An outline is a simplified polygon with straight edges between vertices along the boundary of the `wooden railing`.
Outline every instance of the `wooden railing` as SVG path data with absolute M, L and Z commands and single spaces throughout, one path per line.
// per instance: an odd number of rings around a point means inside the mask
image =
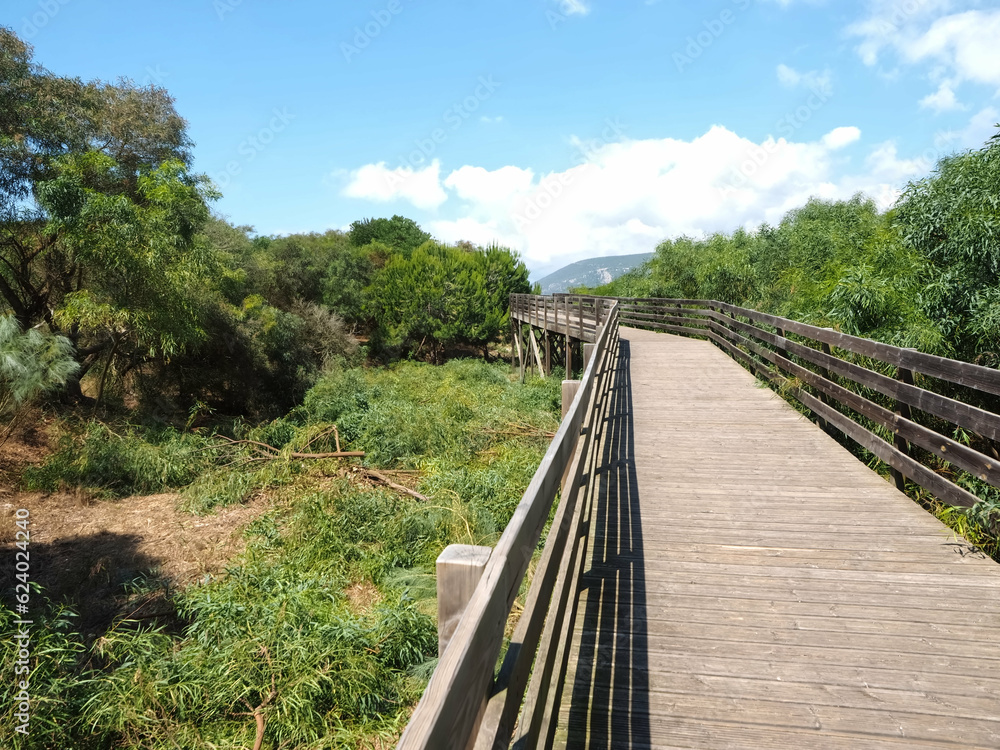
M 708 338 L 736 359 L 812 412 L 824 427 L 833 427 L 889 465 L 898 488 L 903 490 L 905 477 L 948 505 L 970 508 L 980 499 L 961 485 L 973 477 L 994 487 L 1000 487 L 1000 456 L 996 443 L 1000 438 L 1000 416 L 994 411 L 1000 391 L 1000 371 L 857 337 L 713 300 L 658 299 L 620 299 L 620 324 Z M 968 472 L 963 478 L 954 469 Z
M 574 399 L 518 507 L 488 559 L 480 579 L 399 742 L 398 748 L 436 750 L 507 747 L 517 724 L 518 740 L 533 748 L 557 713 L 549 686 L 558 684 L 565 657 L 566 633 L 573 631 L 575 582 L 583 562 L 586 542 L 582 517 L 592 499 L 605 417 L 618 364 L 618 306 L 613 300 L 555 301 L 511 300 L 519 315 L 530 309 L 554 326 L 562 324 L 571 336 L 595 343 Z M 525 602 L 500 668 L 496 669 L 510 613 L 562 483 L 563 491 Z
M 978 501 L 950 466 L 993 487 L 1000 487 L 1000 416 L 994 411 L 1000 395 L 1000 371 L 869 340 L 712 300 L 601 298 L 565 295 L 553 297 L 514 295 L 511 300 L 512 326 L 531 325 L 575 341 L 592 342 L 593 348 L 578 390 L 534 478 L 495 548 L 490 552 L 482 576 L 397 747 L 409 750 L 479 750 L 509 746 L 516 723 L 518 747 L 535 748 L 558 714 L 553 688 L 560 683 L 574 619 L 575 587 L 587 548 L 582 519 L 593 498 L 604 422 L 618 366 L 618 324 L 706 338 L 810 411 L 824 428 L 842 433 L 889 465 L 900 490 L 906 477 L 946 504 L 968 508 Z M 496 668 L 509 616 L 562 480 L 562 497 L 520 617 L 500 669 Z
M 527 323 L 554 333 L 563 334 L 580 341 L 593 342 L 613 300 L 589 296 L 560 294 L 546 297 L 532 295 L 516 294 L 511 296 L 511 320 Z

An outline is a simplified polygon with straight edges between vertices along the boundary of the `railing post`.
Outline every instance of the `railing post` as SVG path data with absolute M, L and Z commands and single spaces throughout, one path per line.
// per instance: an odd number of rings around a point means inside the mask
M 580 380 L 562 380 L 562 418 L 565 418 L 582 384 Z M 567 480 L 572 467 L 572 461 L 568 461 L 560 482 L 560 487 L 561 495 L 565 497 Z
M 562 381 L 562 417 L 564 420 L 577 393 L 581 384 L 581 381 L 567 379 Z
M 893 443 L 895 448 L 910 457 L 910 443 L 900 436 L 897 427 L 895 431 Z M 905 384 L 914 386 L 913 372 L 909 368 L 897 367 L 896 379 Z M 901 418 L 909 420 L 913 417 L 910 406 L 902 401 L 896 400 L 894 413 Z M 901 492 L 905 492 L 905 476 L 899 471 L 891 466 L 891 472 L 896 488 Z M 910 348 L 906 351 L 916 351 Z
M 596 344 L 592 343 L 583 343 L 583 367 L 586 368 L 589 364 L 593 354 Z
M 439 656 L 443 654 L 455 631 L 484 571 L 492 550 L 490 547 L 453 544 L 445 548 L 436 560 L 437 588 Z

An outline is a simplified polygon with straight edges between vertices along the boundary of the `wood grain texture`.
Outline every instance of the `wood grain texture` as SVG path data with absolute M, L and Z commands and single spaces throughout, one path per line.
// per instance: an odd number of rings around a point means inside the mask
M 577 599 L 577 614 L 553 746 L 569 748 L 894 748 L 997 748 L 1000 740 L 1000 566 L 982 556 L 849 453 L 711 343 L 657 332 L 622 329 L 621 349 L 629 367 L 618 382 L 628 390 L 609 419 L 618 419 L 621 452 L 600 468 L 607 486 L 591 515 L 588 556 Z

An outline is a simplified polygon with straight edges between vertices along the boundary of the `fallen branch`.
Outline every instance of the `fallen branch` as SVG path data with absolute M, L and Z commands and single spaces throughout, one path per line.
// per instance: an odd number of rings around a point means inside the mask
M 550 439 L 554 438 L 555 433 L 550 431 L 539 428 L 532 425 L 518 422 L 507 423 L 507 429 L 485 429 L 483 431 L 489 434 L 523 437 L 542 437 Z
M 392 489 L 410 496 L 421 501 L 429 501 L 429 498 L 403 485 L 396 483 L 380 472 L 366 468 L 362 468 L 361 471 L 370 478 L 386 485 Z
M 362 451 L 336 451 L 325 453 L 307 453 L 293 452 L 286 454 L 289 457 L 297 459 L 314 459 L 335 458 L 364 457 L 366 454 Z
M 265 720 L 263 714 L 263 710 L 277 695 L 274 675 L 272 670 L 271 679 L 271 688 L 267 697 L 256 707 L 251 707 L 248 701 L 243 699 L 244 704 L 251 709 L 251 713 L 245 714 L 253 717 L 256 725 L 256 735 L 253 750 L 261 750 L 264 738 L 265 724 Z M 271 664 L 271 659 L 266 647 L 262 647 L 262 653 L 266 657 L 269 667 L 273 668 Z
M 306 452 L 291 452 L 283 454 L 281 450 L 262 442 L 251 440 L 236 440 L 220 435 L 219 437 L 231 446 L 246 445 L 253 447 L 267 459 L 275 459 L 284 456 L 295 459 L 319 459 L 336 458 L 365 457 L 365 451 L 338 451 L 320 453 Z M 337 441 L 339 448 L 339 435 Z

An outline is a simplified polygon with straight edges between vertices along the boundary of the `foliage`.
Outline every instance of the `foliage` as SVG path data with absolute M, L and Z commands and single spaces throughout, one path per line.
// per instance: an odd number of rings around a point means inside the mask
M 0 420 L 11 423 L 21 408 L 42 393 L 53 390 L 64 384 L 77 369 L 72 353 L 72 347 L 67 338 L 49 335 L 37 330 L 30 330 L 22 333 L 16 320 L 10 316 L 0 316 Z M 0 429 L 0 443 L 5 433 L 5 429 Z
M 357 528 L 339 514 L 354 508 L 351 488 L 346 487 L 304 498 L 288 522 L 290 532 L 281 538 L 255 533 L 243 563 L 222 580 L 187 589 L 179 600 L 180 611 L 191 623 L 180 642 L 154 631 L 119 631 L 103 639 L 94 649 L 112 668 L 95 680 L 83 715 L 103 746 L 204 748 L 251 746 L 256 732 L 252 709 L 263 705 L 268 742 L 276 746 L 329 747 L 347 743 L 352 734 L 393 733 L 405 715 L 405 706 L 417 697 L 418 685 L 406 671 L 431 657 L 437 645 L 433 623 L 402 592 L 393 592 L 370 611 L 356 611 L 342 592 L 347 581 L 332 563 L 348 555 L 353 543 L 326 531 L 332 521 L 340 528 Z
M 381 340 L 390 347 L 403 347 L 417 353 L 426 347 L 438 359 L 445 349 L 460 345 L 478 347 L 487 355 L 487 345 L 499 337 L 509 321 L 508 302 L 510 293 L 525 293 L 530 290 L 527 269 L 512 251 L 496 246 L 480 249 L 446 246 L 427 242 L 408 255 L 395 254 L 375 273 L 372 284 L 366 289 L 367 308 L 377 324 Z
M 0 315 L 0 447 L 6 442 L 22 422 L 34 400 L 43 393 L 54 391 L 63 386 L 78 370 L 78 364 L 74 361 L 72 344 L 64 337 L 50 335 L 34 329 L 21 333 L 16 318 Z
M 375 218 L 365 219 L 356 221 L 351 224 L 349 234 L 350 240 L 355 246 L 362 247 L 376 242 L 389 247 L 398 252 L 406 254 L 432 239 L 430 235 L 425 232 L 412 220 L 395 214 L 391 219 Z
M 895 215 L 906 243 L 918 251 L 930 264 L 929 282 L 922 300 L 927 313 L 939 322 L 960 357 L 972 359 L 985 355 L 989 364 L 1000 362 L 1000 329 L 997 325 L 996 309 L 997 289 L 1000 284 L 1000 136 L 999 132 L 981 149 L 943 158 L 932 175 L 909 185 L 897 205 Z
M 702 240 L 683 238 L 662 242 L 651 261 L 596 291 L 615 296 L 656 296 L 719 300 L 879 340 L 941 354 L 951 353 L 944 323 L 932 316 L 924 303 L 930 271 L 928 261 L 905 243 L 892 213 L 880 213 L 873 202 L 859 195 L 848 201 L 811 200 L 804 206 L 788 213 L 777 227 L 766 225 L 755 231 L 738 230 L 731 235 L 716 234 Z
M 0 683 L 0 700 L 13 709 L 17 704 L 18 682 L 26 679 L 29 684 L 30 708 L 30 736 L 37 739 L 33 747 L 78 747 L 75 741 L 81 707 L 92 687 L 85 667 L 86 645 L 76 629 L 76 614 L 67 606 L 56 604 L 39 605 L 42 598 L 36 586 L 33 596 L 32 623 L 28 628 L 32 658 L 28 675 L 14 675 L 14 667 L 20 642 L 12 636 L 21 629 L 14 621 L 22 617 L 0 604 L 0 631 L 5 635 L 0 641 L 0 660 L 6 665 L 9 678 Z M 15 728 L 18 724 L 15 710 L 5 710 L 0 717 L 0 733 L 9 738 L 16 738 Z
M 173 597 L 183 627 L 176 633 L 123 620 L 91 643 L 81 639 L 64 613 L 53 647 L 62 660 L 47 662 L 38 695 L 52 696 L 51 723 L 32 727 L 34 739 L 52 746 L 99 750 L 114 748 L 251 747 L 257 737 L 253 709 L 261 706 L 267 747 L 359 747 L 376 738 L 392 743 L 421 691 L 436 653 L 433 572 L 435 558 L 448 543 L 493 543 L 531 478 L 559 418 L 559 380 L 530 379 L 521 386 L 503 365 L 456 359 L 441 367 L 408 361 L 385 369 L 332 367 L 287 417 L 258 425 L 232 424 L 227 438 L 160 427 L 111 428 L 93 422 L 27 478 L 37 486 L 77 485 L 115 495 L 180 488 L 186 507 L 201 513 L 265 489 L 281 498 L 246 528 L 247 548 L 223 576 L 186 588 Z M 291 452 L 334 450 L 333 423 L 339 425 L 342 447 L 368 451 L 364 462 L 388 472 L 408 468 L 430 503 L 364 484 L 339 460 L 295 461 Z M 281 454 L 264 462 L 250 442 L 267 443 Z
M 129 429 L 118 434 L 100 422 L 87 424 L 79 435 L 67 435 L 62 438 L 58 450 L 40 467 L 27 469 L 24 477 L 27 489 L 53 492 L 64 486 L 79 487 L 114 497 L 153 493 L 183 486 L 191 482 L 211 465 L 206 439 L 196 435 L 179 433 L 171 429 Z
M 100 360 L 133 359 L 148 352 L 170 355 L 201 336 L 194 304 L 186 290 L 211 273 L 198 269 L 191 242 L 194 231 L 207 213 L 203 202 L 212 195 L 201 187 L 201 179 L 186 174 L 190 156 L 186 126 L 165 90 L 153 86 L 141 88 L 124 79 L 114 84 L 55 76 L 33 61 L 31 48 L 4 27 L 0 31 L 0 83 L 5 105 L 0 121 L 0 305 L 0 314 L 12 313 L 24 329 L 44 325 L 50 333 L 67 335 L 75 348 L 82 376 Z M 69 379 L 79 397 L 77 378 Z

